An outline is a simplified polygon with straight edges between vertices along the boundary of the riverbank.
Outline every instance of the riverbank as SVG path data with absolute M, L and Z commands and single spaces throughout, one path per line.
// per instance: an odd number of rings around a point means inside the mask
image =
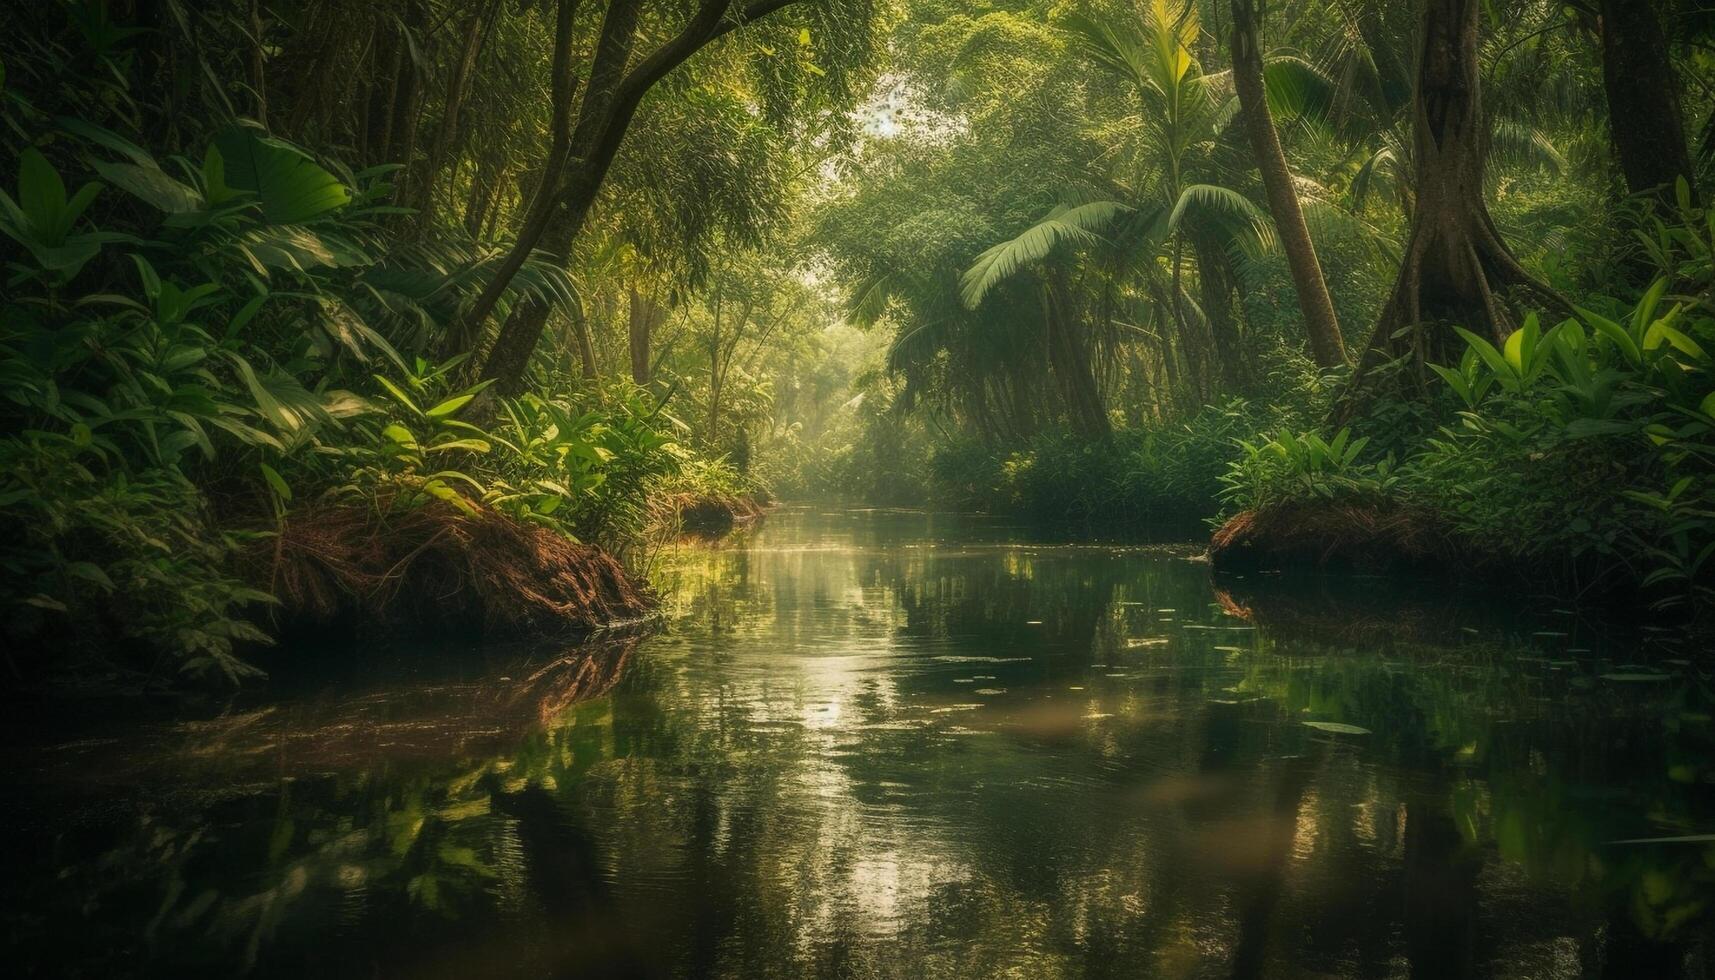
M 538 525 L 524 523 L 492 509 L 435 503 L 397 514 L 382 514 L 370 508 L 339 505 L 304 509 L 285 519 L 273 535 L 252 547 L 253 577 L 279 599 L 284 631 L 342 625 L 355 631 L 462 632 L 493 638 L 594 629 L 645 616 L 657 603 L 652 591 L 609 552 Z

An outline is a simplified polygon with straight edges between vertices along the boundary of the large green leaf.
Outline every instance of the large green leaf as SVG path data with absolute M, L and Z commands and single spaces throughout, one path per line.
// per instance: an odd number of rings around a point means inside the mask
M 194 213 L 205 206 L 202 195 L 193 188 L 173 178 L 157 167 L 132 164 L 97 161 L 94 166 L 101 176 L 128 193 L 158 209 L 170 214 Z
M 214 148 L 219 154 L 225 184 L 230 188 L 252 192 L 258 197 L 265 219 L 272 224 L 295 224 L 308 221 L 344 206 L 351 200 L 350 192 L 337 178 L 290 144 L 264 136 L 251 129 L 234 126 L 226 129 L 216 139 Z
M 1331 116 L 1337 96 L 1335 83 L 1309 61 L 1295 56 L 1282 56 L 1269 59 L 1264 68 L 1265 96 L 1269 110 L 1278 116 L 1307 118 L 1322 121 Z

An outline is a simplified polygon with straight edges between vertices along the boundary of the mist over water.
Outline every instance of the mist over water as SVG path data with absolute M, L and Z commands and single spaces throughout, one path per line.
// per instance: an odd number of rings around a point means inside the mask
M 274 706 L 56 745 L 13 775 L 0 819 L 16 851 L 4 889 L 6 929 L 26 968 L 54 974 L 482 976 L 980 977 L 1672 976 L 1705 970 L 1715 869 L 1715 771 L 1707 681 L 1667 631 L 1617 631 L 1551 602 L 1493 603 L 1366 581 L 1213 581 L 1195 546 L 1045 543 L 981 518 L 809 508 L 777 512 L 747 538 L 724 547 L 680 546 L 659 563 L 666 613 L 658 631 L 575 646 L 389 653 L 356 684 L 300 671 Z

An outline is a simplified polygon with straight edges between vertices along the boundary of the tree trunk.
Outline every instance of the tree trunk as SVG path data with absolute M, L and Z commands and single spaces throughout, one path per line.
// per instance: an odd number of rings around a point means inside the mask
M 1192 329 L 1184 310 L 1185 292 L 1183 281 L 1184 249 L 1184 234 L 1175 232 L 1171 256 L 1172 265 L 1170 285 L 1176 329 L 1181 348 L 1186 358 L 1187 389 L 1183 394 L 1188 398 L 1187 407 L 1193 410 L 1196 405 L 1202 404 L 1207 394 L 1207 346 L 1204 331 Z
M 1519 288 L 1555 309 L 1566 309 L 1565 302 L 1525 271 L 1503 241 L 1484 202 L 1483 177 L 1489 135 L 1480 95 L 1477 27 L 1481 0 L 1427 0 L 1419 43 L 1417 86 L 1413 102 L 1417 201 L 1397 280 L 1359 365 L 1359 377 L 1386 361 L 1410 354 L 1419 362 L 1457 362 L 1466 344 L 1451 328 L 1455 323 L 1499 343 L 1516 327 L 1503 290 Z
M 466 318 L 465 332 L 474 338 L 511 279 L 540 240 L 553 240 L 563 255 L 580 232 L 644 95 L 689 57 L 739 25 L 756 20 L 799 0 L 758 0 L 745 9 L 742 18 L 729 18 L 730 0 L 704 0 L 682 32 L 640 62 L 629 74 L 624 72 L 633 40 L 633 29 L 611 30 L 617 18 L 635 25 L 640 4 L 626 0 L 616 0 L 608 10 L 577 129 L 571 141 L 571 161 L 559 193 L 545 198 L 558 204 L 540 225 L 528 223 L 511 253 Z M 496 380 L 503 391 L 516 391 L 546 320 L 546 309 L 534 301 L 522 303 L 502 326 L 481 375 Z M 622 57 L 603 57 L 610 44 Z
M 1158 405 L 1176 410 L 1184 409 L 1183 398 L 1183 387 L 1179 379 L 1179 356 L 1172 339 L 1176 330 L 1170 329 L 1172 323 L 1170 315 L 1171 305 L 1156 277 L 1151 277 L 1149 290 L 1155 307 L 1150 321 L 1154 329 L 1162 384 L 1156 385 Z
M 265 129 L 268 125 L 268 105 L 266 79 L 266 52 L 264 36 L 265 32 L 259 0 L 249 0 L 248 22 L 251 35 L 248 67 L 250 84 L 255 104 L 256 119 Z
M 1231 43 L 1234 80 L 1249 141 L 1260 171 L 1270 210 L 1287 258 L 1315 363 L 1324 368 L 1345 364 L 1348 359 L 1334 307 L 1301 208 L 1291 174 L 1266 99 L 1258 21 L 1253 0 L 1232 0 L 1233 26 Z
M 1682 177 L 1694 188 L 1694 176 L 1683 123 L 1678 80 L 1669 57 L 1668 47 L 1652 0 L 1601 0 L 1600 36 L 1603 56 L 1603 74 L 1613 145 L 1630 194 L 1650 197 L 1669 213 L 1677 209 L 1675 184 Z
M 711 373 L 710 393 L 706 437 L 706 444 L 711 452 L 716 450 L 719 434 L 719 422 L 723 384 L 723 379 L 719 370 L 719 350 L 715 349 L 710 351 Z
M 592 81 L 579 108 L 576 132 L 572 130 L 572 100 L 578 89 L 573 67 L 575 14 L 581 0 L 559 0 L 551 75 L 553 105 L 548 156 L 534 190 L 525 194 L 521 179 L 521 200 L 526 201 L 524 223 L 515 242 L 473 305 L 448 331 L 444 353 L 449 356 L 479 348 L 484 324 L 504 296 L 513 278 L 540 244 L 555 255 L 565 256 L 576 234 L 571 215 L 553 213 L 561 173 L 571 155 L 573 141 L 595 127 L 594 117 L 603 111 L 629 56 L 637 5 L 621 2 L 609 8 L 595 56 Z M 501 383 L 514 395 L 548 316 L 548 305 L 528 299 L 513 309 L 483 364 L 484 377 L 503 377 L 486 369 L 495 362 L 512 380 Z M 575 216 L 579 227 L 584 217 Z
M 367 122 L 364 143 L 367 161 L 372 164 L 390 163 L 393 106 L 395 102 L 404 44 L 396 28 L 386 17 L 379 18 L 374 30 L 376 53 L 373 63 Z
M 1050 278 L 1043 288 L 1043 302 L 1047 352 L 1050 369 L 1059 385 L 1073 428 L 1080 434 L 1094 439 L 1111 434 L 1111 427 L 1094 378 L 1087 349 L 1078 336 L 1068 309 L 1067 290 L 1057 273 L 1050 273 Z
M 561 0 L 554 69 L 556 102 L 551 150 L 517 241 L 455 333 L 466 347 L 480 341 L 480 328 L 537 246 L 564 258 L 581 229 L 618 147 L 618 139 L 607 142 L 611 118 L 634 43 L 640 4 L 626 0 L 615 0 L 607 10 L 575 128 L 571 128 L 569 100 L 575 83 L 571 77 L 572 14 L 579 0 Z M 481 377 L 497 380 L 503 394 L 516 394 L 550 311 L 547 305 L 533 298 L 521 301 L 506 319 L 481 369 Z
M 410 42 L 408 37 L 401 39 L 400 75 L 390 118 L 392 129 L 388 141 L 390 152 L 405 168 L 399 172 L 398 198 L 402 200 L 408 199 L 413 190 L 409 181 L 416 149 L 421 98 L 422 69 L 410 54 Z M 423 28 L 426 15 L 421 0 L 413 0 L 408 5 L 405 25 L 406 35 L 418 33 Z
M 585 380 L 596 380 L 599 373 L 589 323 L 580 304 L 572 304 L 567 313 L 580 361 L 581 375 Z
M 1242 390 L 1246 383 L 1243 353 L 1233 302 L 1234 278 L 1230 258 L 1220 242 L 1206 233 L 1192 232 L 1192 244 L 1196 257 L 1202 303 L 1221 380 L 1221 390 L 1230 393 Z
M 441 116 L 429 154 L 414 194 L 419 224 L 425 226 L 431 221 L 434 202 L 434 184 L 453 149 L 465 98 L 469 90 L 477 60 L 487 36 L 487 28 L 499 5 L 491 1 L 485 6 L 474 10 L 467 25 L 458 56 L 448 80 Z
M 631 373 L 634 383 L 640 386 L 648 385 L 651 380 L 650 344 L 652 334 L 665 318 L 665 312 L 652 298 L 641 293 L 634 287 L 629 290 L 629 326 L 628 333 Z
M 478 157 L 471 182 L 462 223 L 467 234 L 473 239 L 479 239 L 490 207 L 496 194 L 498 184 L 502 177 L 492 158 L 486 154 Z

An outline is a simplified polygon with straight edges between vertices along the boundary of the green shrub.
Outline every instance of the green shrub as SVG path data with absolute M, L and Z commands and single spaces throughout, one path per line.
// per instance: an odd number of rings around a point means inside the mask
M 1468 348 L 1458 365 L 1433 365 L 1453 402 L 1451 417 L 1406 448 L 1400 464 L 1343 430 L 1330 441 L 1311 431 L 1240 443 L 1244 454 L 1227 468 L 1224 496 L 1228 511 L 1288 502 L 1358 496 L 1406 504 L 1432 512 L 1476 550 L 1517 561 L 1533 560 L 1542 575 L 1636 581 L 1657 589 L 1658 603 L 1670 605 L 1711 597 L 1710 560 L 1715 548 L 1715 362 L 1715 320 L 1690 298 L 1672 299 L 1664 276 L 1625 312 L 1607 315 L 1588 308 L 1544 331 L 1533 315 L 1499 347 L 1464 330 Z M 1422 404 L 1395 412 L 1423 420 L 1433 416 Z M 1682 244 L 1699 240 L 1683 229 L 1670 238 Z M 1692 261 L 1684 267 L 1708 276 L 1707 267 Z M 1715 242 L 1715 221 L 1709 221 L 1708 242 Z M 1394 420 L 1391 431 L 1414 431 Z
M 105 651 L 132 668 L 171 664 L 189 676 L 245 674 L 238 647 L 267 638 L 249 619 L 270 597 L 242 584 L 232 570 L 234 545 L 307 500 L 334 497 L 391 509 L 439 499 L 467 509 L 482 504 L 585 540 L 618 541 L 643 526 L 647 487 L 678 465 L 671 428 L 649 396 L 631 387 L 495 399 L 491 422 L 467 421 L 482 387 L 457 387 L 458 360 L 433 365 L 421 356 L 440 344 L 461 303 L 485 286 L 493 255 L 450 232 L 436 232 L 416 246 L 391 246 L 386 168 L 358 174 L 246 126 L 224 126 L 192 157 L 161 160 L 125 138 L 82 120 L 60 120 L 50 141 L 58 164 L 33 146 L 17 156 L 16 194 L 0 190 L 0 233 L 18 246 L 5 265 L 7 288 L 0 309 L 0 521 L 12 529 L 0 541 L 10 639 L 38 649 L 44 671 L 83 652 Z M 559 300 L 571 294 L 563 272 L 532 260 L 503 300 Z M 62 174 L 77 168 L 100 176 L 70 189 Z

